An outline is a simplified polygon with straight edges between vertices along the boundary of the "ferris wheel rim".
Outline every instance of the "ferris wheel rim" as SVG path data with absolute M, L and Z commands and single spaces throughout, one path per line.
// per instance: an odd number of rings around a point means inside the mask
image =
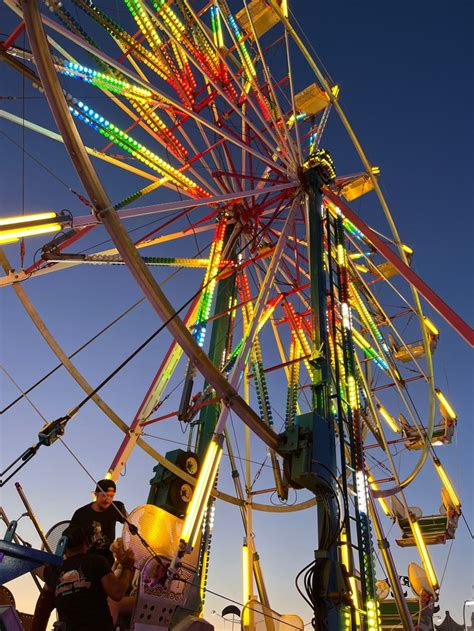
M 397 485 L 397 488 L 403 488 L 415 479 L 422 467 L 427 457 L 431 442 L 430 429 L 431 426 L 431 436 L 434 425 L 434 397 L 432 401 L 430 398 L 430 413 L 428 425 L 428 430 L 425 435 L 424 441 L 425 445 L 418 463 L 412 473 Z M 428 382 L 431 386 L 432 391 L 434 391 L 433 379 L 428 379 Z M 337 100 L 332 94 L 330 88 L 328 92 L 331 99 L 334 99 L 335 103 Z M 428 358 L 431 358 L 429 347 L 430 346 L 425 344 L 427 351 Z M 426 339 L 426 332 L 422 326 L 422 334 Z M 377 190 L 378 183 L 374 188 Z M 390 489 L 386 490 L 389 495 Z M 431 410 L 433 407 L 433 414 L 431 414 Z M 371 173 L 368 173 L 370 178 Z

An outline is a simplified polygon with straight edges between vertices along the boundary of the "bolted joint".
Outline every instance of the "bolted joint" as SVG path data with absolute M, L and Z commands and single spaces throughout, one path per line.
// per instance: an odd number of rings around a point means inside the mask
M 383 539 L 378 541 L 378 545 L 379 549 L 383 550 L 384 549 L 388 549 L 390 548 L 390 544 L 389 543 L 386 539 Z

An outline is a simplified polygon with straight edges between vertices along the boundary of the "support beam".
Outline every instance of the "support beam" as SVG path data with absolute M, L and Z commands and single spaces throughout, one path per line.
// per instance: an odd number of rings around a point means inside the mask
M 384 258 L 391 263 L 404 279 L 414 287 L 425 299 L 446 321 L 452 328 L 472 346 L 474 346 L 474 330 L 421 279 L 409 266 L 405 264 L 397 254 L 346 204 L 336 195 L 325 187 L 324 192 L 325 197 L 340 208 L 341 212 L 360 230 Z
M 160 366 L 152 383 L 149 388 L 131 424 L 128 432 L 121 444 L 108 470 L 107 474 L 112 480 L 117 481 L 133 450 L 143 430 L 143 423 L 147 420 L 149 415 L 159 400 L 173 373 L 182 355 L 182 350 L 178 345 L 174 338 Z M 197 299 L 195 299 L 187 313 L 185 318 L 186 326 L 190 326 L 193 322 L 195 318 L 197 306 Z
M 5 51 L 9 49 L 14 43 L 24 30 L 25 28 L 25 24 L 22 20 L 2 44 L 1 45 Z
M 324 469 L 323 479 L 327 479 L 332 492 L 325 503 L 318 503 L 317 508 L 318 532 L 318 554 L 326 555 L 331 564 L 330 568 L 335 568 L 338 562 L 338 543 L 334 540 L 328 547 L 325 542 L 331 529 L 337 526 L 338 507 L 336 497 L 337 491 L 331 478 L 337 479 L 336 438 L 330 403 L 330 357 L 326 324 L 327 299 L 326 294 L 326 276 L 324 268 L 324 234 L 322 210 L 323 196 L 321 188 L 322 181 L 316 166 L 305 172 L 308 189 L 305 208 L 306 216 L 312 314 L 312 349 L 317 356 L 312 386 L 312 403 L 314 416 L 313 427 L 313 445 L 319 443 L 325 445 L 323 462 L 319 462 L 313 450 L 311 472 L 316 476 L 321 476 L 321 464 Z M 321 605 L 325 600 L 319 593 L 314 599 L 314 611 L 317 624 L 325 617 L 328 631 L 338 631 L 342 603 L 337 603 L 326 611 L 317 608 L 317 601 Z M 328 593 L 334 593 L 339 589 L 334 570 L 328 576 L 325 587 Z M 316 594 L 322 583 L 316 572 L 312 582 Z M 327 472 L 331 475 L 328 479 Z
M 278 446 L 278 435 L 262 422 L 258 415 L 244 400 L 215 367 L 205 353 L 196 343 L 151 273 L 142 260 L 113 208 L 113 204 L 104 189 L 84 147 L 65 100 L 62 89 L 55 71 L 36 0 L 24 0 L 22 4 L 27 32 L 37 68 L 52 113 L 70 156 L 98 218 L 103 224 L 133 276 L 149 302 L 163 321 L 170 332 L 206 379 L 211 383 L 226 406 L 233 410 L 268 446 L 274 449 Z

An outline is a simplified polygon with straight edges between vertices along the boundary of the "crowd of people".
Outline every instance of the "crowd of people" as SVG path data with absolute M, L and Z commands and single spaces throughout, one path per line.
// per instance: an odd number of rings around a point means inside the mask
M 59 631 L 114 631 L 121 608 L 113 604 L 123 602 L 129 589 L 134 572 L 134 558 L 132 550 L 125 550 L 120 540 L 115 540 L 115 531 L 117 522 L 124 523 L 127 519 L 127 512 L 122 502 L 115 501 L 116 485 L 112 480 L 103 479 L 98 482 L 95 489 L 95 500 L 76 510 L 63 534 L 67 539 L 62 566 L 55 568 L 45 565 L 38 573 L 45 582 L 37 602 L 31 631 L 45 631 L 52 611 L 56 608 L 58 620 L 53 627 Z

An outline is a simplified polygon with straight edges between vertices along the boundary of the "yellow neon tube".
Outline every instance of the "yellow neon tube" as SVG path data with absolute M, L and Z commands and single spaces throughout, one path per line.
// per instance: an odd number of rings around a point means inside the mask
M 427 328 L 429 332 L 436 336 L 440 335 L 439 334 L 439 331 L 431 321 L 425 316 L 424 315 L 423 319 L 425 327 Z
M 347 543 L 347 537 L 345 531 L 342 531 L 340 536 L 341 542 L 340 550 L 341 552 L 341 560 L 342 564 L 344 564 L 348 572 L 349 572 L 349 555 Z
M 379 503 L 385 515 L 391 517 L 392 515 L 390 510 L 385 499 L 380 497 L 381 498 L 376 498 Z M 375 481 L 373 479 L 371 475 L 368 475 L 368 481 L 370 485 L 371 488 L 376 491 L 380 489 L 379 488 Z
M 257 328 L 257 332 L 258 334 L 273 313 L 276 307 L 280 304 L 281 300 L 279 300 L 272 304 L 267 306 L 263 313 L 258 326 Z
M 61 224 L 54 223 L 48 225 L 20 228 L 12 230 L 0 230 L 0 243 L 4 243 L 13 241 L 23 237 L 33 236 L 43 234 L 60 231 L 62 228 Z
M 246 605 L 248 604 L 250 596 L 250 587 L 249 564 L 249 551 L 248 547 L 245 543 L 242 548 L 242 589 L 243 591 L 242 596 L 243 610 L 244 616 L 242 621 L 245 627 L 249 624 L 249 609 Z
M 195 522 L 194 532 L 191 538 L 191 548 L 194 548 L 199 534 L 204 515 L 208 505 L 209 499 L 215 480 L 219 466 L 221 457 L 223 452 L 222 448 L 219 448 L 219 451 L 216 455 L 216 459 L 209 475 L 208 482 L 206 486 L 199 512 Z
M 384 407 L 377 403 L 377 407 L 379 412 L 384 419 L 392 430 L 397 433 L 400 433 L 400 429 L 395 420 L 385 409 Z
M 442 406 L 448 415 L 452 420 L 456 420 L 457 416 L 454 410 L 446 399 L 442 392 L 438 389 L 440 388 L 435 388 L 435 392 Z
M 43 213 L 38 213 L 30 215 L 26 215 L 10 217 L 0 219 L 0 226 L 12 224 L 20 224 L 35 221 L 40 221 L 57 218 L 57 213 L 53 212 L 45 212 Z
M 362 348 L 370 348 L 370 345 L 361 334 L 360 336 L 359 332 L 355 329 L 353 329 L 352 332 L 355 340 L 358 345 Z
M 218 447 L 217 443 L 211 441 L 206 454 L 193 495 L 192 499 L 187 511 L 182 533 L 181 537 L 184 541 L 188 542 L 194 520 L 198 512 L 200 503 L 203 495 L 209 474 L 212 468 L 213 459 Z
M 200 524 L 214 481 L 223 451 L 216 441 L 212 440 L 209 445 L 189 507 L 187 511 L 182 531 L 181 538 L 185 543 L 189 543 L 192 536 L 192 546 L 196 539 Z
M 359 626 L 360 624 L 360 615 L 359 611 L 360 609 L 359 602 L 359 598 L 356 579 L 354 576 L 349 576 L 349 582 L 351 587 L 352 593 L 352 600 L 355 610 L 355 617 L 356 625 Z
M 461 505 L 460 501 L 455 491 L 449 478 L 440 461 L 436 458 L 434 460 L 434 464 L 438 474 L 452 502 L 458 509 Z
M 433 589 L 438 589 L 438 583 L 436 575 L 425 543 L 418 522 L 411 522 L 411 526 L 419 553 L 428 579 Z
M 360 626 L 360 621 L 359 606 L 357 585 L 356 580 L 354 576 L 350 575 L 349 577 L 349 581 L 351 588 L 352 594 L 351 598 L 355 609 L 355 614 L 356 624 Z M 349 563 L 349 549 L 347 543 L 347 536 L 345 531 L 342 531 L 340 536 L 342 544 L 340 547 L 341 553 L 341 561 L 345 566 L 347 571 L 350 572 L 351 570 Z

